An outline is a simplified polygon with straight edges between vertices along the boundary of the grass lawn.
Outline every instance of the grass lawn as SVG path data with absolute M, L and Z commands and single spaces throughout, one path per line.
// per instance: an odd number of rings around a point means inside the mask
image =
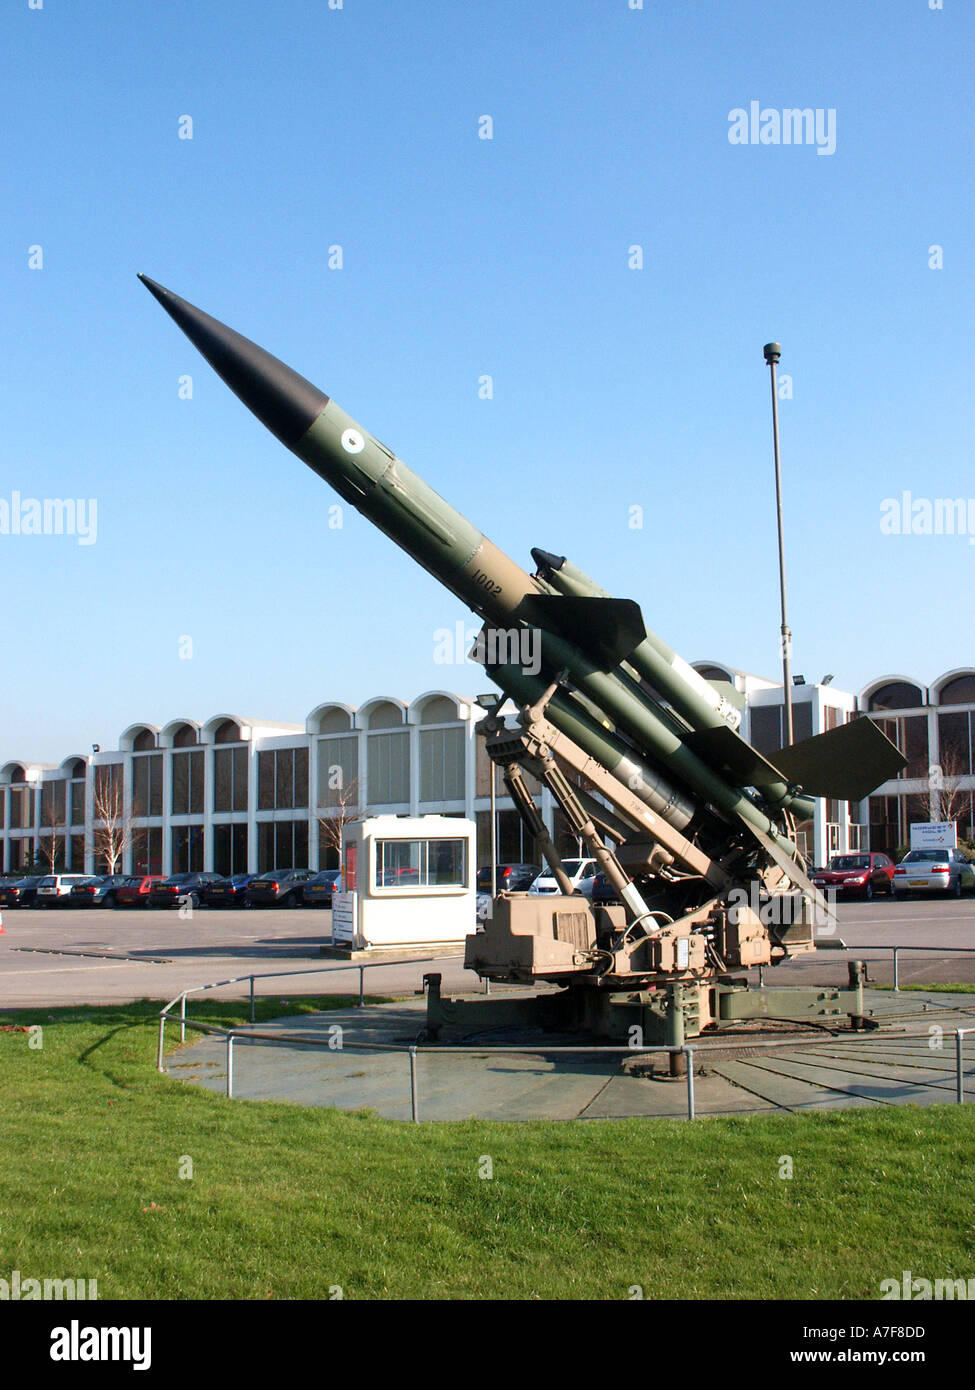
M 971 1174 L 975 1105 L 883 1108 L 782 1117 L 570 1123 L 413 1125 L 344 1112 L 227 1099 L 156 1074 L 157 1003 L 0 1014 L 0 1024 L 42 1024 L 43 1048 L 31 1049 L 27 1032 L 0 1031 L 0 1276 L 97 1278 L 99 1298 L 322 1298 L 339 1285 L 345 1298 L 625 1298 L 635 1284 L 650 1298 L 877 1298 L 881 1280 L 908 1270 L 929 1279 L 975 1274 L 975 1185 Z M 244 1023 L 247 1005 L 212 1001 L 191 1006 L 194 1018 Z M 258 1019 L 350 1001 L 258 1001 Z M 794 1177 L 780 1178 L 780 1159 L 791 1155 Z M 489 1156 L 494 1177 L 481 1178 Z

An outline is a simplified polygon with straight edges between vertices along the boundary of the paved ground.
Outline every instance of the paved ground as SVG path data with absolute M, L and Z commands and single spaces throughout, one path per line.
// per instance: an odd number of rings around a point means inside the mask
M 149 997 L 164 1002 L 188 987 L 255 973 L 296 971 L 337 964 L 321 956 L 319 947 L 330 940 L 331 912 L 323 909 L 196 910 L 191 919 L 181 919 L 177 910 L 3 909 L 4 934 L 0 936 L 0 1007 L 120 1002 Z M 265 995 L 358 993 L 358 971 L 350 969 L 341 973 L 297 975 L 293 980 L 257 980 L 256 993 Z M 375 994 L 399 994 L 418 989 L 424 968 L 396 965 L 366 972 L 366 990 Z M 456 959 L 437 963 L 449 987 L 475 988 L 478 981 Z M 247 983 L 214 990 L 215 997 L 238 998 L 249 990 Z
M 698 1114 L 766 1113 L 885 1104 L 952 1102 L 955 1097 L 954 1027 L 975 1027 L 975 997 L 912 993 L 905 995 L 870 990 L 866 1002 L 883 1027 L 876 1033 L 827 1036 L 794 1033 L 762 1042 L 746 1031 L 700 1042 L 695 1046 L 695 1103 Z M 466 1054 L 421 1050 L 416 1057 L 418 1109 L 420 1119 L 562 1120 L 687 1115 L 686 1082 L 635 1073 L 628 1059 L 593 1055 L 544 1057 L 485 1046 Z M 260 1033 L 278 1035 L 280 1042 L 240 1039 L 233 1044 L 234 1097 L 370 1110 L 395 1121 L 411 1119 L 409 1054 L 358 1049 L 355 1044 L 382 1043 L 400 1048 L 416 1041 L 423 1023 L 422 1000 L 402 1004 L 370 1006 L 311 1017 L 284 1018 L 260 1025 Z M 227 1081 L 226 1040 L 211 1035 L 196 1042 L 188 1031 L 188 1044 L 167 1057 L 169 1075 L 225 1094 Z M 971 1039 L 965 1068 L 968 1090 L 975 1093 L 975 1038 Z M 303 1046 L 297 1038 L 311 1036 L 343 1046 Z
M 0 936 L 0 1007 L 173 998 L 183 988 L 251 973 L 295 970 L 329 963 L 319 955 L 319 947 L 331 937 L 329 910 L 199 910 L 187 921 L 175 911 L 34 910 L 5 908 L 2 915 L 5 934 Z M 877 950 L 879 943 L 922 943 L 936 947 L 961 946 L 975 950 L 975 898 L 958 900 L 840 904 L 839 914 L 843 939 L 860 950 L 842 953 L 818 952 L 815 956 L 767 973 L 769 983 L 841 982 L 846 976 L 845 957 L 853 953 L 867 957 L 874 980 L 888 983 L 893 975 L 891 953 Z M 975 981 L 975 955 L 942 955 L 938 951 L 901 957 L 901 983 L 942 983 L 948 980 Z M 418 987 L 424 967 L 397 966 L 366 974 L 372 993 L 407 993 Z M 356 971 L 334 976 L 300 976 L 286 987 L 293 993 L 352 992 L 358 987 Z M 476 988 L 476 977 L 464 972 L 459 961 L 438 963 L 447 989 Z M 281 996 L 283 982 L 258 981 L 257 993 Z M 239 997 L 241 986 L 229 986 L 214 992 L 220 997 Z

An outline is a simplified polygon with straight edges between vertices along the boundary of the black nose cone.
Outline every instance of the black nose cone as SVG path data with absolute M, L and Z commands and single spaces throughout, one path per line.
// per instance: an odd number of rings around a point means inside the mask
M 328 403 L 329 398 L 310 382 L 251 341 L 140 273 L 139 278 L 229 387 L 277 438 L 290 449 L 296 444 Z

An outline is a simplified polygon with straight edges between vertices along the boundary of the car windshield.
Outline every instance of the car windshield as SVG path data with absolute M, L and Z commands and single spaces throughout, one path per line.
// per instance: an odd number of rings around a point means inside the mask
M 929 863 L 944 862 L 948 857 L 948 850 L 912 850 L 905 857 L 903 862 L 920 863 Z
M 38 887 L 48 888 L 56 885 L 57 881 L 55 877 L 45 877 L 39 881 Z
M 578 859 L 562 860 L 562 867 L 566 874 L 570 877 L 574 876 L 579 872 L 586 861 Z
M 864 855 L 848 855 L 835 857 L 829 861 L 829 870 L 839 872 L 858 870 L 864 870 L 869 868 L 869 857 Z

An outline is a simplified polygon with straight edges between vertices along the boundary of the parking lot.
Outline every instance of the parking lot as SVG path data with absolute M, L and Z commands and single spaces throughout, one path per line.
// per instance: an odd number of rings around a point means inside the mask
M 341 963 L 323 958 L 319 949 L 330 942 L 331 912 L 327 909 L 198 910 L 184 919 L 177 910 L 24 909 L 2 909 L 4 934 L 0 936 L 0 1008 L 118 1002 L 142 998 L 166 1000 L 189 987 L 257 972 L 296 971 Z M 257 981 L 256 993 L 264 995 L 351 993 L 358 991 L 358 971 L 351 970 L 335 975 L 300 975 L 293 981 Z M 373 993 L 407 992 L 419 986 L 423 968 L 393 965 L 366 975 L 366 990 Z M 437 964 L 450 988 L 476 986 L 476 977 L 464 972 L 459 961 L 447 959 Z M 219 997 L 239 997 L 249 989 L 246 984 L 213 991 Z
M 329 909 L 198 910 L 185 919 L 176 911 L 69 909 L 4 909 L 0 947 L 0 1007 L 117 1002 L 141 998 L 165 1000 L 187 987 L 258 972 L 293 971 L 336 963 L 322 957 L 320 948 L 330 942 L 331 916 Z M 886 984 L 892 977 L 892 955 L 872 949 L 885 944 L 975 948 L 975 900 L 961 899 L 894 902 L 885 899 L 869 903 L 852 902 L 839 904 L 840 935 L 851 949 L 844 952 L 826 950 L 766 973 L 769 983 L 837 982 L 845 977 L 845 957 L 855 954 L 868 956 L 871 978 Z M 975 957 L 932 954 L 901 957 L 901 984 L 975 980 Z M 255 992 L 266 995 L 352 993 L 359 987 L 356 970 L 332 976 L 298 975 L 293 982 L 258 980 Z M 424 966 L 393 965 L 367 975 L 367 992 L 406 993 L 419 987 Z M 459 959 L 438 961 L 446 989 L 476 988 L 477 978 L 463 970 Z M 238 998 L 246 986 L 224 986 L 215 994 Z

